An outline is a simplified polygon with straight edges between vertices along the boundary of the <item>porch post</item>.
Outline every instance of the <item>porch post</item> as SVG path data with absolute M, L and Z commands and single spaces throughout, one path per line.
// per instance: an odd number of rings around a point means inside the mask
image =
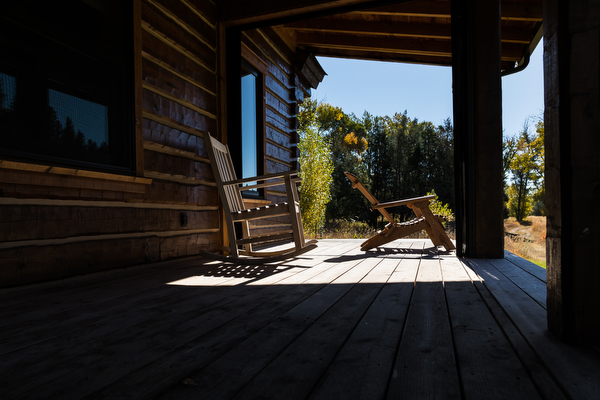
M 455 157 L 455 171 L 457 215 L 457 250 L 459 255 L 478 258 L 503 258 L 503 225 L 502 204 L 503 200 L 502 161 L 501 57 L 500 42 L 500 0 L 452 0 L 452 51 Z
M 545 0 L 543 6 L 544 17 L 545 128 L 546 170 L 547 250 L 547 304 L 549 329 L 563 340 L 576 343 L 600 345 L 600 290 L 596 287 L 600 281 L 600 261 L 597 250 L 600 239 L 600 123 L 600 4 L 594 0 Z

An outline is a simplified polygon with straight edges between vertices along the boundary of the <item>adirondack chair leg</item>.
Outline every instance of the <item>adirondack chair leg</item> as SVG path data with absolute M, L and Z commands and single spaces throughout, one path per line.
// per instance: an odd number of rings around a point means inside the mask
M 361 250 L 366 251 L 373 248 L 381 246 L 390 242 L 397 239 L 401 238 L 419 231 L 423 229 L 423 222 L 413 224 L 409 225 L 403 225 L 397 224 L 385 229 L 366 241 L 361 244 Z
M 345 174 L 352 184 L 352 187 L 360 190 L 373 206 L 372 209 L 376 209 L 390 222 L 383 231 L 364 242 L 361 246 L 361 250 L 367 250 L 387 243 L 391 241 L 412 234 L 424 228 L 435 246 L 443 245 L 448 251 L 456 249 L 447 235 L 442 224 L 443 218 L 434 216 L 429 208 L 429 200 L 434 197 L 430 195 L 421 197 L 380 204 L 377 200 L 360 181 L 357 177 L 350 173 L 345 172 Z M 398 206 L 405 205 L 411 208 L 417 217 L 416 223 L 410 224 L 399 224 L 394 221 L 392 217 L 384 208 L 389 207 Z
M 425 209 L 429 210 L 428 206 L 428 202 L 426 203 L 422 203 L 410 204 L 408 205 L 413 211 L 418 218 L 424 218 L 427 222 L 424 227 L 425 230 L 430 239 L 436 247 L 443 245 L 439 237 L 437 230 L 435 230 L 431 227 L 435 224 L 429 222 L 427 219 L 427 215 L 424 211 Z
M 426 218 L 424 219 L 428 222 L 425 230 L 435 246 L 443 246 L 448 251 L 456 249 L 454 245 L 447 235 L 439 218 L 433 215 L 427 203 L 416 203 L 411 207 L 417 216 Z

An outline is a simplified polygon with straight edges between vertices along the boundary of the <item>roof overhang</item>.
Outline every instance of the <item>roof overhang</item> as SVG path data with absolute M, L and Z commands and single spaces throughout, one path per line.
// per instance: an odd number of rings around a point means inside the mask
M 378 1 L 352 0 L 323 1 L 313 0 L 262 0 L 258 2 L 243 0 L 223 0 L 222 19 L 227 26 L 238 26 L 243 29 L 268 25 L 273 26 L 288 43 L 294 48 L 319 56 L 450 66 L 452 62 L 451 23 L 451 0 Z M 542 0 L 501 0 L 501 46 L 502 72 L 508 73 L 522 69 L 526 64 L 529 56 L 541 38 L 542 28 Z

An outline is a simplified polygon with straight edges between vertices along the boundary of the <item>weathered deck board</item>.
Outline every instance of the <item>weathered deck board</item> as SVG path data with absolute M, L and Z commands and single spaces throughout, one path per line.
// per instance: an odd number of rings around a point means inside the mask
M 515 264 L 506 259 L 502 260 L 494 260 L 494 267 L 514 284 L 522 291 L 527 294 L 541 306 L 545 308 L 546 306 L 546 286 L 545 282 L 518 266 L 520 268 L 515 268 Z
M 494 266 L 506 263 L 506 260 L 469 260 L 469 265 L 484 279 L 484 283 L 494 297 L 501 305 L 503 309 L 516 325 L 523 337 L 553 375 L 559 387 L 566 391 L 568 395 L 575 399 L 600 398 L 600 356 L 592 351 L 592 347 L 578 347 L 569 345 L 562 342 L 548 332 L 546 322 L 546 313 L 541 311 L 543 307 L 510 280 L 499 278 L 501 272 Z
M 546 283 L 546 269 L 541 268 L 537 265 L 514 254 L 510 252 L 505 250 L 505 259 L 516 265 L 522 269 L 528 272 L 542 281 Z
M 403 240 L 390 243 L 387 248 L 366 253 L 359 251 L 360 240 L 322 241 L 319 248 L 296 259 L 265 266 L 238 266 L 193 258 L 25 288 L 0 291 L 0 398 L 5 399 L 65 398 L 224 399 L 230 398 L 307 399 L 461 398 L 574 399 L 600 398 L 600 354 L 593 347 L 577 348 L 561 343 L 549 334 L 545 325 L 546 311 L 540 303 L 544 273 L 512 255 L 503 260 L 459 260 L 451 253 L 439 251 L 427 240 Z
M 479 399 L 508 399 L 519 398 L 536 399 L 540 398 L 534 385 L 530 380 L 522 379 L 527 373 L 498 324 L 490 312 L 460 261 L 455 259 L 442 259 L 441 265 L 457 360 L 464 392 L 466 398 Z
M 429 398 L 460 398 L 460 383 L 457 369 L 443 287 L 439 262 L 430 249 L 430 253 L 421 259 L 414 289 L 392 376 L 388 394 L 388 398 L 401 398 L 405 396 L 412 399 Z
M 562 400 L 566 399 L 565 395 L 544 364 L 537 356 L 503 309 L 493 296 L 485 287 L 481 279 L 470 267 L 465 265 L 465 270 L 469 275 L 485 304 L 486 304 L 498 325 L 513 347 L 520 361 L 525 367 L 533 383 L 543 398 L 549 400 Z
M 181 346 L 172 350 L 170 354 L 157 358 L 143 368 L 132 378 L 122 379 L 112 384 L 102 391 L 103 395 L 110 397 L 139 388 L 137 392 L 146 393 L 152 393 L 163 386 L 180 382 L 188 377 L 189 372 L 200 368 L 225 353 L 231 346 L 235 346 L 249 336 L 262 329 L 271 321 L 320 289 L 329 288 L 328 284 L 353 266 L 350 264 L 339 263 L 332 265 L 318 260 L 318 253 L 313 260 L 318 262 L 314 267 L 303 269 L 301 273 L 292 275 L 285 279 L 267 285 L 253 286 L 261 292 L 275 290 L 285 293 L 270 301 L 259 303 L 258 307 L 239 316 L 229 323 L 193 340 L 186 342 Z M 244 308 L 247 303 L 256 306 L 257 301 L 242 301 L 238 306 Z M 354 246 L 351 251 L 357 252 Z M 238 287 L 244 291 L 243 286 Z M 288 262 L 289 266 L 294 263 Z
M 351 392 L 356 399 L 371 399 L 384 398 L 389 377 L 394 362 L 396 351 L 403 327 L 415 280 L 422 249 L 422 243 L 412 243 L 414 247 L 407 247 L 415 252 L 402 257 L 390 257 L 383 260 L 380 266 L 394 268 L 390 275 L 385 274 L 381 280 L 386 283 L 338 354 L 323 375 L 310 397 L 312 399 L 332 399 L 343 398 Z

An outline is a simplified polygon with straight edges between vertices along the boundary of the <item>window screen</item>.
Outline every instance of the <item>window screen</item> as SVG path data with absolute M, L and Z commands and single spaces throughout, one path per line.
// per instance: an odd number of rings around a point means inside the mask
M 133 117 L 131 3 L 116 0 L 92 1 L 65 0 L 58 2 L 13 2 L 4 6 L 0 19 L 0 104 L 0 157 L 47 164 L 81 167 L 90 169 L 126 172 L 133 172 Z

